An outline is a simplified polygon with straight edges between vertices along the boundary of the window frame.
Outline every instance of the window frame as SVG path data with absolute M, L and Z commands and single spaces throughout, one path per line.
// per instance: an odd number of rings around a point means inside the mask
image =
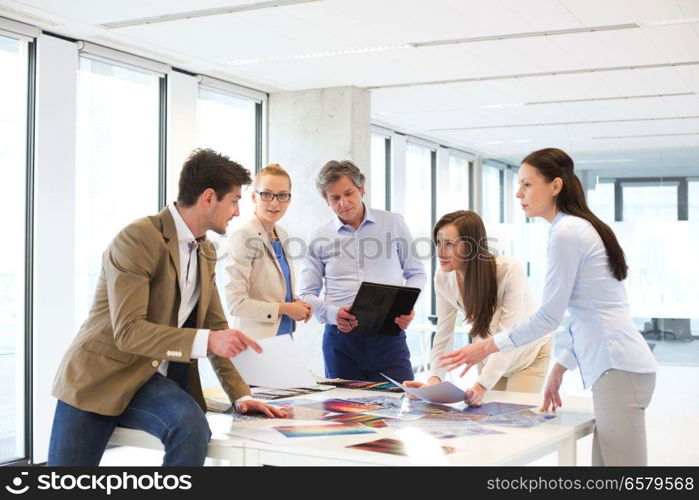
M 0 463 L 0 465 L 28 465 L 32 464 L 34 439 L 33 432 L 33 380 L 33 286 L 34 270 L 33 266 L 34 242 L 34 190 L 36 119 L 36 37 L 41 33 L 37 28 L 0 17 L 0 35 L 13 39 L 25 44 L 26 59 L 26 85 L 24 155 L 24 225 L 25 229 L 24 242 L 23 276 L 24 280 L 22 320 L 23 328 L 23 351 L 18 361 L 22 362 L 23 394 L 17 394 L 16 404 L 22 404 L 23 427 L 24 431 L 22 441 L 23 455 L 19 457 Z

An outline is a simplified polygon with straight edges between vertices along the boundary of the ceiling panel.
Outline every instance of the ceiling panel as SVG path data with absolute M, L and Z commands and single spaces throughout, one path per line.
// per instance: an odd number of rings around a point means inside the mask
M 681 115 L 690 116 L 694 115 L 699 116 L 699 95 L 697 94 L 687 96 L 667 97 L 663 99 L 668 107 L 670 109 L 677 115 Z
M 149 17 L 175 13 L 221 7 L 242 5 L 252 3 L 250 0 L 124 0 L 117 2 L 113 1 L 77 0 L 66 1 L 62 0 L 22 0 L 22 4 L 58 14 L 87 23 L 97 24 Z
M 674 58 L 670 59 L 657 48 L 642 29 L 629 29 L 627 30 L 600 32 L 594 34 L 602 43 L 622 61 L 624 65 L 651 64 L 669 62 L 676 62 Z
M 682 12 L 686 17 L 699 17 L 699 3 L 695 0 L 676 0 L 678 6 Z
M 217 75 L 254 87 L 277 90 L 292 90 L 353 85 L 364 87 L 399 85 L 372 90 L 372 118 L 401 130 L 438 139 L 495 156 L 510 154 L 517 158 L 538 147 L 557 146 L 579 152 L 694 147 L 688 155 L 699 160 L 699 122 L 692 120 L 627 121 L 607 123 L 603 121 L 699 115 L 699 65 L 647 69 L 603 71 L 607 68 L 699 60 L 699 23 L 676 23 L 699 15 L 699 0 L 447 0 L 329 0 L 108 30 L 97 24 L 217 7 L 250 4 L 255 0 L 150 0 L 113 2 L 88 0 L 0 0 L 0 4 L 56 20 L 56 33 L 81 39 L 88 39 L 138 52 L 140 47 L 155 58 L 189 71 Z M 407 43 L 633 23 L 645 23 L 641 28 L 586 33 L 451 44 L 419 48 L 396 48 Z M 620 100 L 590 100 L 688 92 L 692 95 Z M 575 74 L 509 78 L 501 77 L 576 70 Z M 415 84 L 485 77 L 491 80 L 427 85 Z M 364 53 L 328 55 L 357 49 L 372 50 Z M 225 65 L 239 60 L 258 60 L 254 64 Z M 562 125 L 547 124 L 591 121 L 599 123 Z M 470 130 L 445 130 L 459 127 L 478 127 Z M 646 135 L 642 137 L 616 138 L 620 135 Z
M 579 67 L 611 67 L 623 64 L 623 60 L 596 36 L 586 33 L 581 33 L 562 36 L 551 37 L 550 42 L 558 46 L 567 56 L 567 57 Z
M 617 0 L 613 1 L 605 0 L 561 0 L 561 2 L 579 21 L 588 26 L 607 24 L 617 24 L 629 22 L 643 22 L 678 19 L 685 16 L 675 0 Z
M 549 29 L 554 25 L 557 29 L 576 28 L 581 26 L 579 20 L 562 4 L 557 0 L 542 0 L 534 1 L 530 0 L 526 1 L 518 0 L 502 0 L 502 4 L 525 22 L 528 30 L 535 31 L 541 31 Z
M 642 29 L 646 36 L 650 41 L 665 58 L 672 61 L 680 61 L 699 60 L 699 37 L 695 28 L 699 27 L 699 23 L 688 24 L 669 26 L 662 26 Z
M 497 34 L 518 33 L 529 31 L 536 31 L 536 25 L 531 24 L 499 0 L 493 0 L 486 2 L 479 0 L 440 0 L 443 4 L 447 5 L 467 19 L 471 28 L 471 36 L 485 36 Z M 530 4 L 532 0 L 528 0 L 522 3 Z

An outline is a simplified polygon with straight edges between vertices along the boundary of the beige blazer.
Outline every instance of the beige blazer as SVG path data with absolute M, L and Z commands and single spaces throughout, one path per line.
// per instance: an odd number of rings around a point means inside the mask
M 286 296 L 286 285 L 284 277 L 267 234 L 257 217 L 253 218 L 232 234 L 228 240 L 229 259 L 226 270 L 228 280 L 225 287 L 228 309 L 233 318 L 231 326 L 254 338 L 275 337 L 281 319 L 279 315 L 279 303 L 284 301 Z M 292 297 L 296 299 L 294 268 L 289 253 L 285 250 L 289 266 L 292 289 Z M 288 235 L 284 229 L 276 225 L 275 230 L 283 248 L 287 247 Z
M 67 351 L 59 367 L 52 390 L 55 397 L 77 408 L 104 415 L 119 415 L 124 411 L 136 392 L 157 370 L 162 360 L 181 362 L 190 358 L 192 346 L 197 328 L 176 328 L 180 299 L 178 280 L 180 260 L 176 227 L 170 211 L 166 208 L 157 215 L 142 218 L 130 224 L 117 234 L 104 253 L 94 301 L 88 316 Z M 228 328 L 216 285 L 214 269 L 217 254 L 208 240 L 199 249 L 200 298 L 198 304 L 197 327 L 219 330 Z M 210 354 L 209 358 L 225 391 L 232 402 L 251 392 L 240 376 L 229 359 Z M 192 360 L 189 370 L 189 385 L 192 397 L 205 409 L 205 405 L 196 360 Z

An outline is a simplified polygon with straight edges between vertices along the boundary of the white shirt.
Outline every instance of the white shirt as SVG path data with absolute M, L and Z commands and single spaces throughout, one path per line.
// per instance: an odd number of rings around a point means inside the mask
M 579 366 L 584 387 L 589 389 L 606 370 L 615 369 L 637 373 L 655 373 L 657 364 L 645 340 L 633 323 L 624 285 L 612 275 L 605 247 L 599 235 L 592 225 L 584 219 L 560 212 L 553 221 L 549 231 L 548 262 L 542 304 L 537 312 L 514 326 L 508 331 L 494 336 L 494 340 L 499 349 L 504 352 L 533 341 L 558 326 L 567 307 L 571 317 L 570 332 L 571 342 L 556 361 L 571 371 Z
M 179 284 L 181 301 L 178 313 L 178 328 L 181 328 L 199 301 L 200 291 L 198 268 L 198 248 L 192 251 L 190 260 L 189 243 L 196 240 L 193 234 L 177 210 L 174 203 L 168 206 L 175 223 L 178 239 L 180 262 Z M 209 329 L 198 329 L 191 350 L 191 359 L 207 358 Z M 163 360 L 157 371 L 166 377 L 169 364 L 168 360 Z M 240 411 L 240 403 L 247 400 L 253 400 L 251 396 L 246 395 L 239 398 L 234 402 L 236 410 Z
M 195 237 L 173 204 L 168 206 L 175 223 L 178 240 L 180 263 L 179 284 L 181 301 L 178 313 L 178 328 L 181 328 L 199 301 L 200 293 L 200 288 L 198 272 L 198 249 L 193 250 L 190 261 L 189 248 L 189 243 L 195 241 Z M 206 329 L 199 329 L 194 340 L 191 352 L 192 359 L 207 357 L 208 338 L 210 330 Z M 170 363 L 164 359 L 157 370 L 164 376 L 167 376 L 167 370 Z M 186 274 L 189 261 L 189 275 Z
M 517 259 L 509 256 L 496 256 L 497 301 L 495 311 L 490 324 L 491 335 L 505 331 L 537 310 L 537 304 L 528 286 L 526 277 L 521 264 Z M 438 268 L 434 278 L 438 322 L 431 353 L 430 374 L 444 380 L 445 369 L 440 367 L 439 356 L 453 350 L 454 333 L 457 311 L 464 309 L 455 271 L 447 273 Z M 476 382 L 490 390 L 501 377 L 506 377 L 531 365 L 543 344 L 551 340 L 548 334 L 530 344 L 513 349 L 508 352 L 499 352 L 489 355 L 484 361 L 484 366 Z M 486 340 L 481 337 L 475 337 L 474 342 Z

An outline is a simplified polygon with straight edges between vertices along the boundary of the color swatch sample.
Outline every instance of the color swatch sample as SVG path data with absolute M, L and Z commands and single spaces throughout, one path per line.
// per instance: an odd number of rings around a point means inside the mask
M 367 434 L 376 432 L 365 426 L 358 424 L 330 424 L 326 425 L 292 426 L 278 426 L 273 428 L 288 438 L 310 437 L 331 436 L 362 434 Z
M 333 381 L 320 382 L 320 384 L 325 384 L 332 385 L 339 388 L 358 389 L 364 390 L 383 391 L 402 393 L 403 390 L 390 382 L 384 381 L 379 382 L 363 381 L 341 380 L 331 380 Z
M 384 408 L 376 410 L 372 410 L 368 411 L 369 414 L 380 417 L 385 417 L 399 419 L 414 420 L 419 419 L 427 415 L 426 413 L 418 410 L 411 410 L 408 408 L 404 408 Z
M 302 405 L 309 407 L 337 413 L 361 413 L 382 408 L 381 405 L 356 402 L 340 399 L 328 399 L 330 400 L 320 401 Z
M 408 456 L 405 445 L 402 441 L 390 438 L 382 438 L 374 441 L 347 446 L 349 448 L 367 451 L 383 453 L 404 456 Z M 449 454 L 457 451 L 455 448 L 447 446 L 441 446 L 442 454 Z
M 484 435 L 503 434 L 503 432 L 487 428 L 473 421 L 449 422 L 422 419 L 414 421 L 394 420 L 387 423 L 391 428 L 397 431 L 408 429 L 419 431 L 439 439 L 447 439 L 478 435 Z
M 385 420 L 389 420 L 389 419 L 371 415 L 369 414 L 356 414 L 346 413 L 344 414 L 334 414 L 326 416 L 322 419 L 340 423 L 358 423 L 373 428 L 383 428 L 387 427 Z
M 365 404 L 374 405 L 385 408 L 400 407 L 405 404 L 407 400 L 401 397 L 389 396 L 382 395 L 378 395 L 373 397 L 368 397 L 346 398 L 347 402 L 348 401 Z
M 489 416 L 481 421 L 481 423 L 508 427 L 521 428 L 530 428 L 551 420 L 555 419 L 556 415 L 544 413 L 537 413 L 530 410 L 526 410 L 507 414 Z
M 330 415 L 336 415 L 336 414 L 319 409 L 300 406 L 284 406 L 283 409 L 287 414 L 287 418 L 298 420 L 321 420 Z
M 441 414 L 455 410 L 453 407 L 447 405 L 435 403 L 431 403 L 423 401 L 409 401 L 408 406 L 410 410 L 417 411 L 432 415 L 437 414 Z
M 497 415 L 511 413 L 533 408 L 535 407 L 531 405 L 525 405 L 497 402 L 483 403 L 480 407 L 467 407 L 461 410 L 462 412 L 486 415 Z
M 483 419 L 487 418 L 487 415 L 471 413 L 467 413 L 462 411 L 454 410 L 456 411 L 452 411 L 439 414 L 431 414 L 424 417 L 423 416 L 423 420 L 436 420 L 449 422 L 450 421 L 479 421 Z

